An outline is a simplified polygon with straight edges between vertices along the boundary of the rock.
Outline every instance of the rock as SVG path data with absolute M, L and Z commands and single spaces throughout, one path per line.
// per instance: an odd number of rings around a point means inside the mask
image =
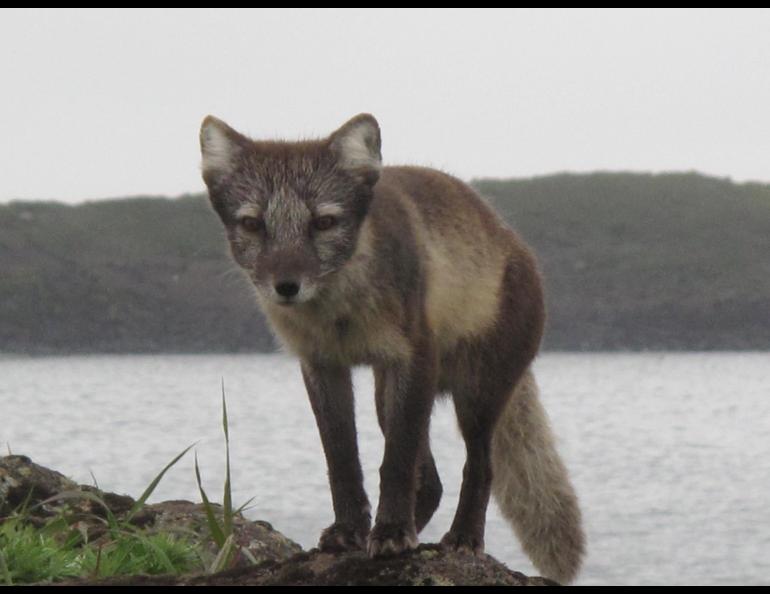
M 559 585 L 547 579 L 527 576 L 511 570 L 488 555 L 477 557 L 466 554 L 443 551 L 440 546 L 423 544 L 413 551 L 389 558 L 369 559 L 363 552 L 323 553 L 316 549 L 298 554 L 287 560 L 276 562 L 266 562 L 256 566 L 238 568 L 212 575 L 178 576 L 140 576 L 103 580 L 79 580 L 65 585 L 88 586 L 302 586 L 310 585 L 329 586 L 508 586 Z
M 285 560 L 302 551 L 300 545 L 288 538 L 264 521 L 251 521 L 239 515 L 233 519 L 235 544 L 249 551 L 257 562 Z M 204 505 L 187 501 L 167 501 L 161 503 L 146 505 L 145 512 L 153 516 L 153 527 L 161 531 L 183 535 L 192 533 L 209 535 Z M 214 556 L 217 552 L 216 545 L 210 538 L 204 542 Z M 237 565 L 249 565 L 252 561 L 240 555 Z M 222 507 L 216 506 L 221 512 Z
M 135 502 L 131 497 L 102 491 L 93 486 L 79 485 L 60 473 L 34 463 L 28 457 L 19 455 L 0 456 L 0 518 L 22 510 L 27 518 L 34 523 L 40 523 L 52 517 L 63 514 L 75 520 L 89 518 L 105 518 L 107 514 L 106 508 L 95 499 L 102 501 L 117 518 L 128 512 Z
M 129 496 L 102 491 L 93 486 L 79 485 L 59 473 L 36 464 L 25 456 L 0 456 L 0 520 L 23 507 L 25 517 L 31 524 L 42 525 L 51 518 L 62 515 L 82 532 L 87 533 L 91 543 L 107 536 L 107 528 L 104 519 L 107 515 L 106 509 L 99 501 L 103 502 L 119 522 L 124 521 L 136 501 Z M 143 506 L 130 520 L 131 524 L 139 528 L 178 534 L 201 544 L 215 556 L 218 548 L 210 537 L 204 505 L 185 501 L 167 501 Z M 301 546 L 277 531 L 267 522 L 251 521 L 239 514 L 233 520 L 234 543 L 245 549 L 256 562 L 284 560 L 302 551 Z M 251 565 L 253 561 L 240 552 L 235 562 L 236 566 Z M 220 517 L 221 524 L 221 506 L 215 506 Z
M 304 553 L 300 546 L 277 531 L 267 522 L 251 521 L 238 514 L 233 521 L 235 543 L 246 549 L 257 564 L 240 552 L 234 569 L 211 575 L 157 576 L 134 576 L 105 579 L 84 579 L 59 582 L 63 585 L 158 585 L 162 586 L 181 585 L 216 586 L 235 585 L 323 585 L 330 586 L 353 585 L 378 586 L 427 585 L 511 586 L 520 585 L 558 585 L 551 581 L 514 572 L 487 554 L 479 557 L 443 550 L 439 545 L 423 544 L 413 551 L 387 558 L 370 559 L 362 552 L 324 553 L 314 549 Z M 30 522 L 41 525 L 54 517 L 63 516 L 88 534 L 91 542 L 108 537 L 104 520 L 107 511 L 97 500 L 104 502 L 119 521 L 125 521 L 136 500 L 130 497 L 102 491 L 92 486 L 79 485 L 57 472 L 38 465 L 25 456 L 0 456 L 0 522 L 23 506 L 26 510 L 24 517 Z M 179 534 L 197 541 L 214 556 L 218 549 L 210 538 L 204 505 L 187 501 L 168 501 L 143 506 L 130 520 L 136 528 Z M 215 513 L 221 514 L 221 507 L 217 506 Z
M 0 457 L 0 517 L 8 515 L 22 507 L 29 509 L 43 502 L 60 493 L 78 490 L 78 485 L 58 472 L 47 469 L 34 463 L 27 456 L 13 455 Z M 51 516 L 56 514 L 62 505 L 58 502 L 51 502 L 39 506 L 33 513 L 37 516 Z

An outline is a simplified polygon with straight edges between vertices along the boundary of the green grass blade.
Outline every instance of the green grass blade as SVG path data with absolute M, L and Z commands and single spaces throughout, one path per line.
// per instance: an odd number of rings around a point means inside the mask
M 195 443 L 187 447 L 165 466 L 159 474 L 155 477 L 129 511 L 124 521 L 127 524 L 133 517 L 144 505 L 147 500 L 154 491 L 167 471 L 177 463 L 195 444 Z
M 251 565 L 255 565 L 259 564 L 259 562 L 247 547 L 241 547 L 240 549 L 240 553 L 244 555 L 250 563 Z
M 109 527 L 114 529 L 118 527 L 118 523 L 116 518 L 104 500 L 94 493 L 88 491 L 74 490 L 70 490 L 59 493 L 40 502 L 31 508 L 31 510 L 59 500 L 80 499 L 86 499 L 96 503 L 105 510 L 106 517 Z
M 256 496 L 254 496 L 250 498 L 234 511 L 235 516 L 236 515 L 241 514 L 244 510 L 249 509 L 250 509 L 250 505 L 256 498 Z
M 226 539 L 216 519 L 213 508 L 203 488 L 202 484 L 197 456 L 197 451 L 195 454 L 195 470 L 196 478 L 207 519 L 208 526 L 212 537 L 214 541 L 220 549 L 225 543 Z
M 226 536 L 231 536 L 233 529 L 233 515 L 232 502 L 230 461 L 229 438 L 229 431 L 224 384 L 224 380 L 222 377 L 222 422 L 225 439 L 226 451 L 226 477 L 224 486 L 223 503 L 224 512 L 223 517 L 223 531 Z
M 174 565 L 164 550 L 150 538 L 144 537 L 137 535 L 136 537 L 141 544 L 146 548 L 152 550 L 156 558 L 167 573 L 175 574 L 180 572 Z
M 224 379 L 222 378 L 221 382 L 222 400 L 222 404 L 223 416 L 222 420 L 223 428 L 225 436 L 226 443 L 229 442 L 229 437 L 228 424 L 226 404 L 225 396 Z
M 2 576 L 2 580 L 6 586 L 12 586 L 13 582 L 12 577 L 5 558 L 5 555 L 1 549 L 0 552 L 0 575 Z
M 216 557 L 209 570 L 210 573 L 216 573 L 227 568 L 231 561 L 234 551 L 234 535 L 230 534 L 227 538 Z
M 96 552 L 96 559 L 94 567 L 92 574 L 92 578 L 98 578 L 101 566 L 101 562 L 103 546 L 99 545 Z

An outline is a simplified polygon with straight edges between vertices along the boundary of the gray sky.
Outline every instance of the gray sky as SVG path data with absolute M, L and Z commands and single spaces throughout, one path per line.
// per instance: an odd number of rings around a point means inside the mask
M 695 170 L 739 180 L 770 180 L 770 10 L 460 10 L 257 9 L 247 10 L 0 10 L 0 198 L 53 198 L 67 201 L 138 194 L 175 194 L 201 190 L 197 136 L 201 119 L 210 112 L 255 137 L 323 136 L 357 113 L 368 110 L 381 121 L 385 163 L 412 163 L 438 166 L 463 177 L 538 175 L 557 171 L 622 170 Z

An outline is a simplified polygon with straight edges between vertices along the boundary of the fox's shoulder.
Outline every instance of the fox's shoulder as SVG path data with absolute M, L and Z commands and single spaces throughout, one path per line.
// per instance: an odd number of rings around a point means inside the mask
M 375 189 L 375 197 L 371 204 L 375 234 L 385 238 L 375 250 L 386 254 L 399 270 L 409 270 L 412 259 L 418 260 L 419 272 L 424 280 L 426 312 L 442 351 L 452 350 L 460 339 L 481 335 L 493 325 L 498 313 L 501 284 L 510 265 L 535 282 L 537 276 L 534 258 L 524 243 L 502 220 L 488 203 L 467 184 L 455 177 L 434 169 L 415 167 L 385 167 Z M 377 233 L 387 228 L 387 233 Z
M 478 234 L 495 244 L 500 240 L 506 243 L 510 241 L 510 231 L 491 205 L 468 184 L 456 177 L 437 169 L 415 166 L 388 166 L 383 168 L 380 178 L 374 188 L 375 197 L 371 205 L 375 216 L 387 215 L 394 209 L 413 219 L 429 234 L 438 233 L 443 236 L 458 234 L 467 241 L 468 234 Z
M 386 166 L 382 168 L 380 178 L 375 188 L 375 193 L 379 190 L 390 191 L 394 190 L 404 192 L 422 194 L 440 189 L 453 188 L 461 191 L 470 189 L 463 181 L 443 171 L 429 167 L 409 165 L 399 165 L 397 166 Z

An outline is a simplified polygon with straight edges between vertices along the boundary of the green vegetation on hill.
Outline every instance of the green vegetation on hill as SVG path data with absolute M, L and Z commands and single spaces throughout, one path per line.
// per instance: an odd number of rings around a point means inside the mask
M 558 175 L 526 180 L 478 181 L 475 185 L 536 250 L 545 275 L 549 304 L 548 347 L 559 349 L 766 349 L 770 347 L 770 185 L 740 184 L 694 174 L 647 175 L 598 173 L 590 175 Z
M 546 347 L 553 349 L 770 349 L 770 185 L 740 184 L 694 174 L 645 175 L 600 173 L 588 175 L 558 175 L 522 180 L 479 180 L 473 183 L 536 250 L 545 277 L 549 308 Z M 188 196 L 176 199 L 136 198 L 73 205 L 17 202 L 0 206 L 0 351 L 38 353 L 91 352 L 178 352 L 270 350 L 274 344 L 251 296 L 251 289 L 227 257 L 223 230 L 203 196 Z
M 176 199 L 140 198 L 94 202 L 77 206 L 15 202 L 0 209 L 0 351 L 43 353 L 66 352 L 173 352 L 226 351 L 271 348 L 272 340 L 252 302 L 250 289 L 226 257 L 223 230 L 202 195 Z

